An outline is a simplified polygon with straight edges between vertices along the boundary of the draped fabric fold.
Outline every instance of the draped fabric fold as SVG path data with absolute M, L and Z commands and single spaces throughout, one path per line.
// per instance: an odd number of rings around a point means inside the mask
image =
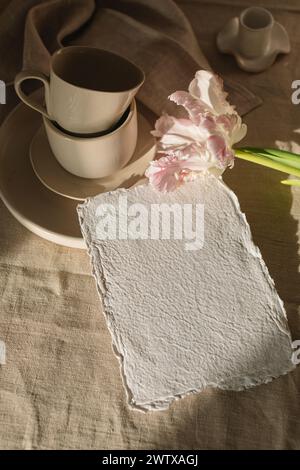
M 203 53 L 188 19 L 178 5 L 172 0 L 98 0 L 53 0 L 49 1 L 31 0 L 12 0 L 0 13 L 0 49 L 1 63 L 0 78 L 12 86 L 14 76 L 21 69 L 34 69 L 48 74 L 50 55 L 58 48 L 70 44 L 88 45 L 113 51 L 133 61 L 145 71 L 146 81 L 138 96 L 142 103 L 157 115 L 174 108 L 167 101 L 167 96 L 175 90 L 185 89 L 196 71 L 200 69 L 209 69 L 210 65 Z M 228 81 L 227 88 L 240 114 L 244 114 L 260 104 L 260 99 L 241 86 Z M 10 99 L 8 105 L 17 101 L 14 93 L 10 91 Z M 3 115 L 9 106 L 5 110 L 1 109 Z M 205 22 L 205 18 L 199 20 Z

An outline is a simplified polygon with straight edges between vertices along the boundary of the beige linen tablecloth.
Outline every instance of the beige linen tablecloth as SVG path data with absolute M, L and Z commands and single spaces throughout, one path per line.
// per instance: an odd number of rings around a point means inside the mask
M 111 339 L 105 323 L 86 253 L 53 245 L 33 235 L 16 222 L 1 203 L 0 208 L 0 338 L 6 342 L 7 364 L 0 367 L 0 448 L 28 449 L 98 448 L 137 449 L 234 449 L 251 448 L 300 449 L 300 369 L 267 385 L 239 393 L 211 390 L 175 402 L 168 411 L 143 414 L 128 409 L 118 363 L 111 349 Z M 291 82 L 300 78 L 299 51 L 300 35 L 299 31 L 300 5 L 298 0 L 256 1 L 272 10 L 275 16 L 288 30 L 292 44 L 291 55 L 280 58 L 269 71 L 256 75 L 248 75 L 237 68 L 232 58 L 220 55 L 216 50 L 214 42 L 215 34 L 225 21 L 251 2 L 242 0 L 182 1 L 177 2 L 189 19 L 204 53 L 215 70 L 224 76 L 246 85 L 248 89 L 263 99 L 263 104 L 245 117 L 249 129 L 246 144 L 274 146 L 277 140 L 299 150 L 300 107 L 291 103 Z M 294 339 L 300 339 L 299 239 L 300 203 L 300 188 L 290 189 L 279 184 L 283 174 L 237 160 L 234 170 L 226 172 L 225 181 L 236 193 L 249 221 L 255 242 L 259 247 L 286 307 L 290 326 Z

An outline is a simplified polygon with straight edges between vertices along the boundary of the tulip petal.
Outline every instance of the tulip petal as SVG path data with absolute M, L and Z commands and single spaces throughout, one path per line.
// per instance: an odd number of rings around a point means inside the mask
M 180 119 L 168 115 L 164 115 L 156 121 L 155 129 L 152 133 L 155 137 L 159 138 L 159 148 L 163 150 L 174 150 L 191 144 L 195 142 L 203 142 L 209 137 L 210 133 L 205 127 L 200 127 L 196 125 L 189 119 Z
M 201 71 L 196 72 L 194 80 L 190 84 L 189 88 L 189 92 L 194 98 L 198 98 L 207 106 L 208 110 L 213 111 L 218 115 L 225 114 L 231 114 L 235 112 L 234 107 L 229 104 L 227 100 L 227 93 L 223 89 L 223 82 L 221 78 L 211 72 L 203 70 L 199 70 Z
M 227 167 L 233 166 L 235 156 L 232 145 L 242 139 L 246 134 L 247 128 L 232 106 L 226 100 L 227 95 L 223 89 L 223 83 L 221 79 L 210 72 L 204 71 L 198 71 L 190 85 L 189 92 L 183 91 L 177 91 L 168 98 L 186 110 L 188 118 L 178 118 L 165 114 L 158 119 L 155 125 L 155 129 L 152 133 L 158 140 L 158 153 L 164 154 L 161 158 L 151 163 L 145 174 L 149 179 L 150 184 L 160 191 L 172 191 L 184 182 L 193 180 L 200 173 L 206 171 L 215 171 L 219 174 Z

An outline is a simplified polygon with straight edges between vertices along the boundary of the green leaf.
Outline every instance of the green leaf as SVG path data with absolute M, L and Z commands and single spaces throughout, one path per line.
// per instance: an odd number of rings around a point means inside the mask
M 277 162 L 290 166 L 290 167 L 300 169 L 300 158 L 294 159 L 290 157 L 281 157 L 273 155 L 267 155 L 269 156 L 265 158 L 269 158 L 274 161 Z
M 300 180 L 286 179 L 288 180 L 282 180 L 281 183 L 285 185 L 294 186 L 300 186 Z
M 263 150 L 270 154 L 278 157 L 295 159 L 296 160 L 300 160 L 300 155 L 295 153 L 279 149 L 270 149 L 268 148 Z
M 255 163 L 289 174 L 300 177 L 300 169 L 291 166 L 290 163 L 281 159 L 272 159 L 268 153 L 268 156 L 258 154 L 250 153 L 250 151 L 246 151 L 243 149 L 234 149 L 236 157 Z
M 276 149 L 263 149 L 251 147 L 245 147 L 245 149 L 241 149 L 241 150 L 245 150 L 247 152 L 265 157 L 291 166 L 294 168 L 296 168 L 300 169 L 300 155 L 292 153 L 287 151 Z

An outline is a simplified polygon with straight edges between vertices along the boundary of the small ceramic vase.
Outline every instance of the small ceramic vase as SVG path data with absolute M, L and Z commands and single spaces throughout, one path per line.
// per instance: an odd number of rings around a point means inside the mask
M 275 21 L 271 13 L 263 7 L 251 7 L 244 10 L 239 17 L 232 18 L 219 33 L 217 37 L 217 47 L 221 52 L 226 53 L 233 54 L 240 68 L 249 72 L 260 72 L 270 67 L 274 62 L 279 53 L 290 53 L 290 42 L 286 30 L 279 23 Z

